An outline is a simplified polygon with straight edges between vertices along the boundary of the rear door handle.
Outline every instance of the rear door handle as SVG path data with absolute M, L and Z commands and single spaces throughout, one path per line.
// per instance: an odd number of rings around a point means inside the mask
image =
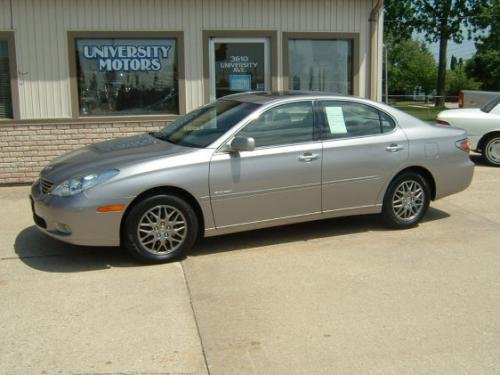
M 386 151 L 391 152 L 397 152 L 404 149 L 404 147 L 400 145 L 396 144 L 392 144 L 386 147 Z
M 304 162 L 311 162 L 311 161 L 319 159 L 319 154 L 315 154 L 308 152 L 302 153 L 304 154 L 299 155 L 298 160 Z

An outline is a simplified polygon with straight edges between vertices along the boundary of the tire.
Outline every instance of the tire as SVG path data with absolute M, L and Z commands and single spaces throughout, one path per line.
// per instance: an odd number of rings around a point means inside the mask
M 196 214 L 191 206 L 180 197 L 173 195 L 157 195 L 146 198 L 133 206 L 125 219 L 122 237 L 122 245 L 137 259 L 145 263 L 163 263 L 177 258 L 193 247 L 198 236 L 199 230 L 199 224 Z
M 483 156 L 485 161 L 491 166 L 500 167 L 500 135 L 496 135 L 486 140 L 485 145 L 483 151 Z
M 382 213 L 383 219 L 389 227 L 397 229 L 404 229 L 413 227 L 418 224 L 425 214 L 429 206 L 431 197 L 430 189 L 428 181 L 418 173 L 412 172 L 407 172 L 395 177 L 387 189 L 384 199 Z

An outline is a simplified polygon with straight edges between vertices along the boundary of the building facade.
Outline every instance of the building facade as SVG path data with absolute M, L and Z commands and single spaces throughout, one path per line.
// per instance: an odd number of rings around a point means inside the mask
M 382 68 L 382 1 L 364 0 L 0 0 L 0 184 L 24 183 L 32 181 L 47 162 L 60 154 L 80 146 L 114 137 L 156 130 L 174 121 L 176 117 L 226 94 L 251 90 L 319 90 L 380 100 Z

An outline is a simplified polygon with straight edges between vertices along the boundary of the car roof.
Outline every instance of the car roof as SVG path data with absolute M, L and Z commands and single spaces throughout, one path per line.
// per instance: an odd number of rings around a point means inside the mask
M 336 93 L 315 91 L 252 91 L 228 95 L 220 98 L 217 100 L 232 100 L 247 103 L 252 103 L 264 106 L 269 104 L 292 101 L 296 99 L 313 100 L 324 98 L 328 100 L 355 102 L 371 106 L 388 114 L 394 118 L 399 123 L 405 122 L 405 127 L 414 126 L 421 126 L 424 122 L 382 102 L 378 102 L 368 99 L 355 96 L 350 96 Z
M 251 91 L 248 92 L 233 94 L 222 97 L 219 99 L 226 100 L 234 100 L 242 102 L 248 102 L 258 104 L 266 104 L 271 102 L 283 100 L 289 98 L 315 99 L 323 97 L 336 98 L 355 98 L 337 93 L 333 93 L 313 91 Z

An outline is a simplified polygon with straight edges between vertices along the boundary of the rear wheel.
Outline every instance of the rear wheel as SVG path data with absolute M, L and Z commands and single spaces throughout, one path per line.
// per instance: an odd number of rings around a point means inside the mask
M 420 174 L 412 172 L 407 172 L 396 177 L 391 183 L 385 195 L 384 200 L 382 214 L 385 221 L 390 227 L 400 229 L 409 228 L 415 226 L 422 218 L 425 214 L 429 206 L 431 193 L 428 182 Z
M 485 142 L 485 146 L 483 152 L 484 160 L 489 164 L 493 166 L 500 167 L 500 136 L 497 135 L 490 138 Z
M 179 197 L 171 195 L 157 195 L 142 200 L 131 209 L 125 221 L 123 236 L 123 244 L 134 257 L 144 262 L 151 263 L 162 263 L 176 258 L 192 247 L 196 240 L 198 232 L 198 222 L 196 214 L 190 205 Z

